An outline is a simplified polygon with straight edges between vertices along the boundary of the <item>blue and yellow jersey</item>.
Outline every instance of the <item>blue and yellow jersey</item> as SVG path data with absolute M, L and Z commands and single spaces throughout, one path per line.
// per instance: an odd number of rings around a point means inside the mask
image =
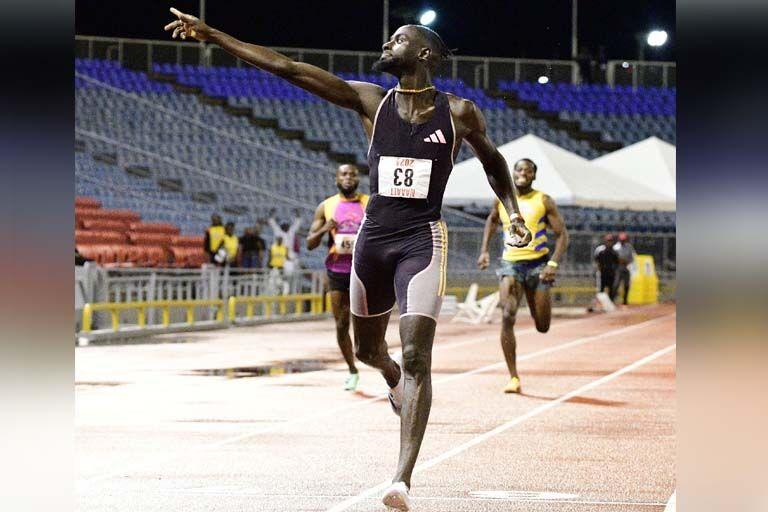
M 519 248 L 509 246 L 505 244 L 502 259 L 513 262 L 538 259 L 548 253 L 546 230 L 547 222 L 546 208 L 544 202 L 545 193 L 537 190 L 533 190 L 527 194 L 518 196 L 517 201 L 526 226 L 531 232 L 533 236 L 531 241 L 527 246 Z M 510 218 L 502 204 L 497 200 L 496 205 L 503 228 L 505 241 L 509 236 Z

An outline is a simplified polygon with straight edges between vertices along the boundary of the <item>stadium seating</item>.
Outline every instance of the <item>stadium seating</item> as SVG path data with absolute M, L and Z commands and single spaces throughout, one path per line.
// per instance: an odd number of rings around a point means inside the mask
M 359 163 L 365 163 L 368 143 L 355 113 L 326 103 L 293 85 L 255 68 L 200 67 L 187 65 L 155 64 L 154 71 L 166 75 L 173 75 L 180 84 L 191 87 L 199 87 L 206 96 L 225 99 L 231 107 L 251 108 L 255 117 L 277 119 L 281 129 L 303 130 L 309 140 L 328 141 L 333 152 L 354 154 Z M 551 128 L 544 120 L 531 117 L 523 110 L 508 108 L 503 100 L 490 97 L 482 89 L 469 87 L 461 80 L 438 78 L 433 80 L 437 88 L 474 101 L 485 113 L 490 139 L 498 144 L 532 133 L 588 158 L 599 156 L 600 152 L 594 149 L 585 141 L 574 140 L 565 130 Z M 389 89 L 395 85 L 395 79 L 387 75 L 339 73 L 340 77 L 349 80 L 368 81 Z M 456 161 L 462 161 L 473 156 L 470 150 L 463 146 Z
M 169 223 L 152 223 L 140 221 L 141 216 L 136 212 L 129 210 L 111 210 L 101 208 L 100 202 L 94 198 L 85 196 L 76 196 L 76 222 L 81 228 L 75 230 L 75 243 L 78 252 L 86 258 L 107 266 L 139 266 L 144 267 L 171 266 L 198 266 L 209 259 L 203 249 L 203 237 L 178 237 L 179 227 Z M 184 256 L 174 260 L 175 249 Z
M 76 122 L 78 145 L 76 156 L 76 192 L 85 197 L 76 201 L 76 227 L 81 231 L 123 233 L 121 244 L 89 233 L 78 246 L 104 263 L 198 266 L 207 260 L 200 238 L 213 212 L 223 213 L 226 221 L 235 221 L 237 231 L 272 216 L 289 223 L 298 209 L 308 228 L 315 205 L 335 191 L 333 171 L 338 164 L 323 151 L 307 148 L 301 141 L 282 138 L 272 129 L 254 125 L 247 117 L 233 115 L 224 108 L 175 91 L 168 83 L 155 82 L 142 73 L 126 70 L 110 62 L 78 60 L 76 70 Z M 309 141 L 328 142 L 333 152 L 353 154 L 358 161 L 364 162 L 368 144 L 355 114 L 320 101 L 297 88 L 252 68 L 207 68 L 158 64 L 154 71 L 175 76 L 179 83 L 202 88 L 207 95 L 224 99 L 229 107 L 246 108 L 254 117 L 275 119 L 282 130 L 301 130 Z M 493 142 L 500 143 L 532 132 L 590 158 L 599 154 L 585 141 L 575 141 L 563 130 L 552 130 L 543 119 L 531 118 L 524 110 L 508 108 L 505 103 L 458 81 L 437 79 L 436 86 L 473 99 L 484 110 Z M 631 213 L 612 210 L 562 207 L 563 213 L 570 228 L 607 231 L 674 231 L 674 217 L 659 212 Z M 448 227 L 481 226 L 488 208 L 468 208 L 466 217 L 444 210 Z M 474 268 L 476 255 L 452 250 L 448 268 Z M 309 268 L 323 268 L 324 251 L 306 252 L 302 246 L 302 265 Z M 369 80 L 390 88 L 395 82 L 379 75 L 342 75 L 346 78 Z M 609 113 L 566 111 L 563 115 L 592 116 L 602 122 Z M 173 224 L 173 231 L 141 227 Z M 369 191 L 367 176 L 361 177 L 361 191 Z M 472 156 L 464 146 L 458 160 Z M 261 234 L 269 242 L 272 233 L 267 227 Z
M 624 145 L 629 145 L 654 135 L 673 144 L 676 144 L 676 89 L 639 87 L 635 90 L 627 86 L 617 86 L 613 88 L 599 84 L 587 84 L 579 86 L 568 84 L 544 84 L 521 82 L 501 81 L 497 84 L 501 91 L 514 91 L 520 100 L 536 102 L 542 111 L 557 112 L 562 120 L 579 122 L 583 130 L 601 132 L 603 140 L 620 142 Z

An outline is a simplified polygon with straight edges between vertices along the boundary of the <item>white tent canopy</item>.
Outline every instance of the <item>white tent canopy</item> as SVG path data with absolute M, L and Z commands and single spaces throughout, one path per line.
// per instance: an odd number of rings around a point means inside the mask
M 655 137 L 651 137 L 627 147 L 603 156 L 592 161 L 592 163 L 622 177 L 650 188 L 674 200 L 676 196 L 676 147 Z
M 510 167 L 521 158 L 529 158 L 536 162 L 538 170 L 534 187 L 543 191 L 554 198 L 560 205 L 571 205 L 639 209 L 656 209 L 673 210 L 675 206 L 674 199 L 645 186 L 598 167 L 588 160 L 557 146 L 534 135 L 527 135 L 498 147 Z M 455 165 L 444 196 L 444 204 L 451 206 L 465 205 L 469 203 L 491 203 L 495 195 L 489 185 L 481 164 L 476 157 Z

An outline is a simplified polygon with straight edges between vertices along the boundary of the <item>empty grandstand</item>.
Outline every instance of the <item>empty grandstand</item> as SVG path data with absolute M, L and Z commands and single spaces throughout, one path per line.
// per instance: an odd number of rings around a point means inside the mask
M 254 68 L 203 66 L 173 63 L 155 63 L 150 74 L 125 68 L 113 60 L 76 59 L 76 188 L 79 195 L 97 198 L 107 209 L 131 209 L 147 221 L 171 223 L 185 236 L 201 236 L 213 211 L 236 223 L 238 231 L 272 217 L 288 222 L 296 215 L 302 216 L 307 227 L 314 206 L 335 190 L 333 172 L 339 161 L 353 161 L 365 168 L 367 140 L 355 114 L 317 100 L 306 92 Z M 439 78 L 434 81 L 439 88 L 472 99 L 483 109 L 492 141 L 498 144 L 532 133 L 584 157 L 593 158 L 606 153 L 587 141 L 573 136 L 573 130 L 554 127 L 551 118 L 537 116 L 537 110 L 553 112 L 562 120 L 580 122 L 579 131 L 599 130 L 602 140 L 629 143 L 647 133 L 674 141 L 674 90 L 631 90 L 599 86 L 543 85 L 503 81 L 497 84 L 504 94 L 470 86 L 458 78 Z M 591 207 L 565 206 L 562 211 L 570 229 L 584 234 L 623 230 L 648 236 L 675 233 L 674 212 L 642 212 Z M 475 269 L 476 243 L 488 205 L 468 203 L 456 209 L 445 208 L 444 215 L 455 236 L 448 267 L 460 272 Z M 118 264 L 195 266 L 199 258 L 164 242 L 162 258 L 157 250 L 152 257 L 113 251 L 97 257 Z M 589 272 L 589 251 L 572 249 L 568 257 L 577 273 Z M 395 80 L 381 75 L 338 73 L 342 78 L 371 81 L 390 88 Z M 669 241 L 654 249 L 664 269 L 675 268 Z M 302 267 L 322 268 L 322 254 L 301 251 Z M 457 160 L 465 160 L 473 155 L 465 144 Z M 130 245 L 137 238 L 125 233 L 123 242 Z M 362 177 L 361 190 L 368 192 L 367 177 Z M 623 132 L 624 123 L 632 124 L 632 133 Z M 80 241 L 93 239 L 79 231 Z M 269 240 L 269 228 L 262 233 Z

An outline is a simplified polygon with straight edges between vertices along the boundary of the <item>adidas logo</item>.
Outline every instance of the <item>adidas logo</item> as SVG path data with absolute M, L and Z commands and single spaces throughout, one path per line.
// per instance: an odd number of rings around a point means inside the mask
M 424 138 L 424 142 L 429 142 L 436 143 L 445 144 L 447 143 L 443 133 L 440 129 L 439 129 L 434 132 L 428 137 Z

